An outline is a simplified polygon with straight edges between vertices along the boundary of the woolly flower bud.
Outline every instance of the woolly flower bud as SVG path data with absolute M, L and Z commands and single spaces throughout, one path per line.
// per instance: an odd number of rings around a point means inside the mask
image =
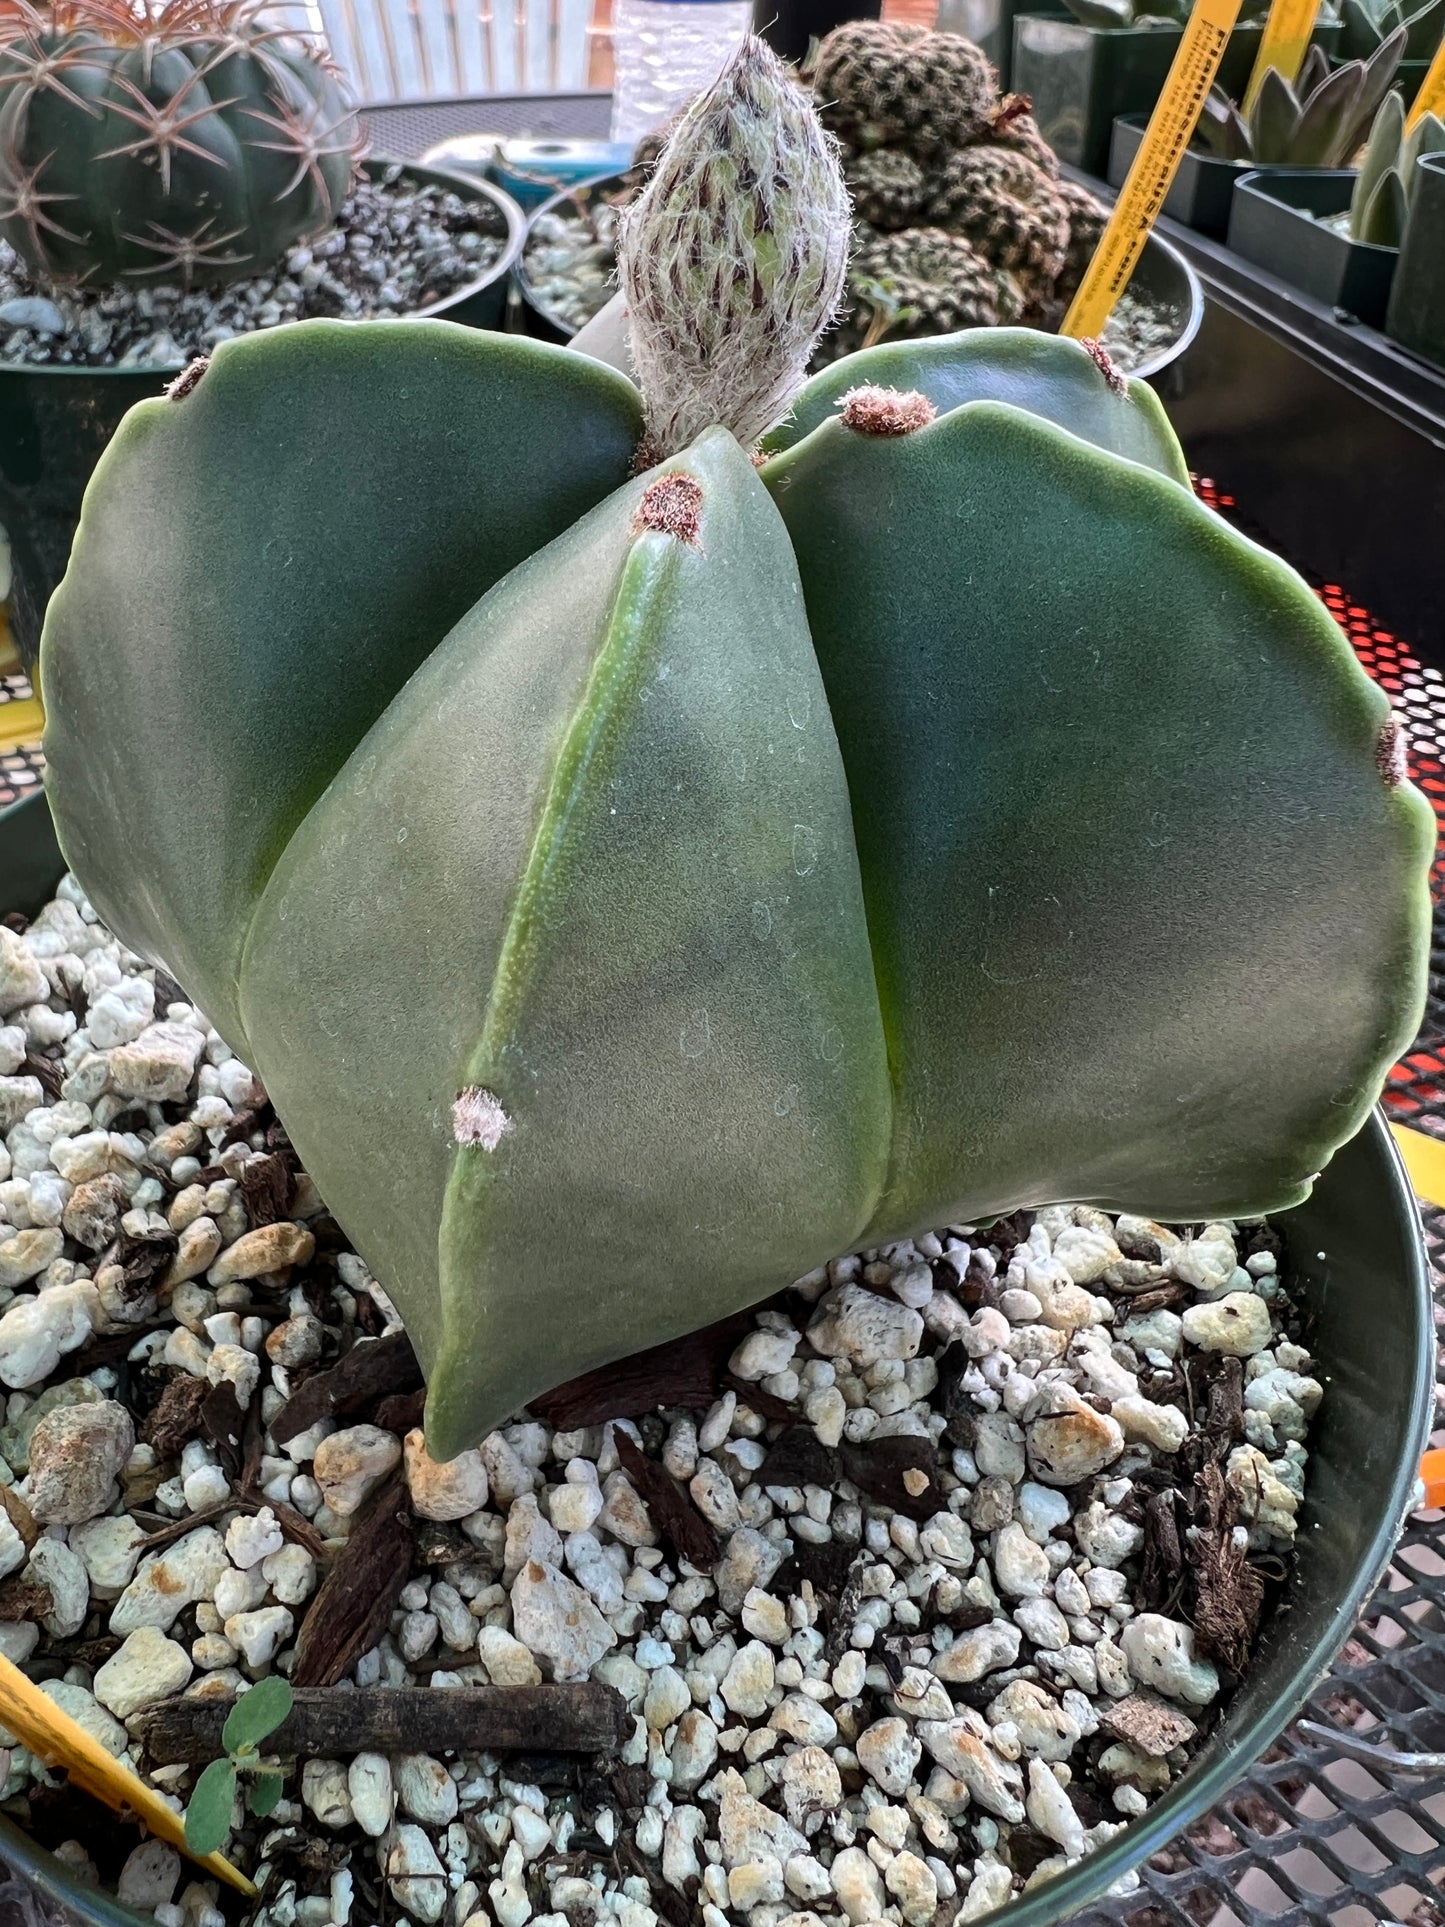
M 630 318 L 632 360 L 643 395 L 649 457 L 658 460 L 688 445 L 703 429 L 720 423 L 746 447 L 783 416 L 804 381 L 812 348 L 836 312 L 844 284 L 850 229 L 849 205 L 833 141 L 823 130 L 810 103 L 763 41 L 750 35 L 719 78 L 681 117 L 646 190 L 619 221 L 619 272 Z

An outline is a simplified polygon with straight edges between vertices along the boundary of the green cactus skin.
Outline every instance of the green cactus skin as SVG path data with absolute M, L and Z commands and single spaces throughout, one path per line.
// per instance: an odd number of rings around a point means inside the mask
M 1335 1144 L 1358 1128 L 1379 1091 L 1383 1060 L 1414 1034 L 1430 909 L 1422 881 L 1434 842 L 1433 815 L 1417 792 L 1381 781 L 1375 758 L 1391 713 L 1332 620 L 1287 567 L 1233 533 L 1177 483 L 1115 458 L 1015 406 L 976 401 L 903 438 L 863 437 L 830 420 L 764 468 L 799 557 L 809 620 L 846 766 L 895 1091 L 892 1175 L 868 1243 L 1070 1194 L 1187 1221 L 1298 1202 Z M 907 568 L 889 562 L 902 527 L 917 554 L 957 553 L 957 567 Z M 1278 1075 L 1291 1058 L 1312 1062 L 1308 1097 Z M 1228 958 L 1243 941 L 1255 957 L 1247 996 Z M 1381 869 L 1364 874 L 1362 847 L 1381 848 Z M 1147 709 L 1147 750 L 1134 730 Z
M 1365 61 L 1355 60 L 1331 71 L 1322 49 L 1311 46 L 1296 82 L 1287 82 L 1276 69 L 1269 69 L 1248 115 L 1216 87 L 1206 99 L 1196 135 L 1202 146 L 1221 157 L 1237 161 L 1305 167 L 1342 168 L 1349 165 L 1368 134 L 1375 115 L 1394 80 L 1408 37 L 1402 24 Z
M 311 45 L 264 23 L 261 0 L 145 0 L 53 0 L 43 9 L 22 2 L 18 14 L 0 21 L 0 231 L 41 281 L 222 283 L 261 273 L 297 242 L 332 224 L 348 191 L 359 150 L 358 123 L 338 80 Z
M 833 29 L 820 43 L 812 78 L 821 121 L 850 146 L 862 149 L 898 143 L 926 160 L 951 146 L 966 144 L 984 134 L 998 95 L 997 73 L 981 50 L 962 35 L 931 32 L 911 24 L 853 20 Z
M 440 1457 L 467 1446 L 539 1388 L 760 1298 L 830 1252 L 977 1213 L 1080 1197 L 1193 1219 L 1288 1204 L 1354 1129 L 1413 1028 L 1424 993 L 1432 812 L 1400 778 L 1387 705 L 1305 585 L 1190 497 L 1159 410 L 1068 341 L 1007 331 L 876 350 L 818 380 L 868 382 L 911 371 L 948 411 L 909 435 L 866 437 L 829 412 L 836 386 L 804 390 L 797 438 L 757 473 L 718 429 L 639 481 L 621 475 L 641 420 L 620 376 L 567 351 L 414 323 L 286 327 L 226 344 L 190 396 L 133 411 L 102 460 L 42 645 L 53 803 L 67 856 L 126 941 L 170 960 L 205 1005 L 194 957 L 232 994 L 210 1013 L 257 1070 L 329 1204 L 403 1312 L 429 1373 L 428 1441 Z M 250 813 L 271 744 L 263 712 L 308 780 Z M 267 693 L 240 732 L 232 713 L 251 678 Z M 373 659 L 403 625 L 390 676 Z M 350 696 L 352 638 L 368 695 Z
M 58 815 L 70 826 L 70 857 L 94 882 L 96 908 L 138 953 L 165 958 L 224 1034 L 245 1054 L 236 975 L 252 904 L 293 831 L 355 744 L 446 630 L 499 578 L 625 481 L 642 422 L 636 390 L 621 377 L 519 339 L 489 336 L 452 324 L 318 322 L 288 328 L 282 357 L 258 360 L 225 342 L 185 401 L 148 401 L 125 418 L 123 452 L 105 472 L 127 475 L 122 495 L 96 483 L 76 543 L 83 560 L 58 591 L 67 614 L 41 664 L 46 707 L 72 726 L 54 731 L 47 779 Z M 290 487 L 237 489 L 234 439 L 241 423 L 263 468 L 288 450 Z M 91 639 L 145 632 L 140 659 Z M 146 765 L 168 773 L 158 790 L 134 780 Z M 190 905 L 181 926 L 170 920 L 177 901 Z

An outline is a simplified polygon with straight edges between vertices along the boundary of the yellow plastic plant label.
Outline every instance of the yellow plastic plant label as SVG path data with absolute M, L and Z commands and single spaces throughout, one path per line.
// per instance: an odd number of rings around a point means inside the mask
M 1406 117 L 1407 133 L 1428 112 L 1445 118 L 1445 39 L 1434 56 Z
M 1297 78 L 1310 42 L 1319 12 L 1320 0 L 1272 0 L 1261 42 L 1242 104 L 1246 115 L 1251 111 L 1268 69 L 1275 68 L 1284 80 L 1292 82 Z
M 133 1812 L 157 1836 L 195 1860 L 208 1871 L 250 1897 L 257 1893 L 254 1884 L 218 1852 L 203 1858 L 188 1854 L 182 1817 L 23 1674 L 12 1662 L 0 1655 L 0 1726 L 46 1765 L 63 1769 L 77 1786 L 118 1812 Z
M 1241 0 L 1196 0 L 1180 44 L 1134 160 L 1105 229 L 1059 332 L 1077 339 L 1099 336 L 1133 273 L 1196 126 L 1239 12 Z
M 9 753 L 20 747 L 38 743 L 41 739 L 44 727 L 44 713 L 39 700 L 33 696 L 0 704 L 0 753 Z

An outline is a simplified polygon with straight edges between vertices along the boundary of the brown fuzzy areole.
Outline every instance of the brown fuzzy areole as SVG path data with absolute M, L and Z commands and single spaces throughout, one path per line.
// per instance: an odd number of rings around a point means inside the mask
M 166 398 L 175 401 L 182 400 L 194 391 L 210 367 L 209 357 L 200 356 L 193 359 L 167 387 L 165 391 Z
M 1078 344 L 1090 357 L 1103 375 L 1111 390 L 1120 397 L 1128 393 L 1127 379 L 1099 340 L 1093 337 L 1080 338 Z
M 659 478 L 647 487 L 631 524 L 634 534 L 653 532 L 669 535 L 691 546 L 698 546 L 701 511 L 704 497 L 702 488 L 695 479 L 681 472 L 673 472 Z
M 936 407 L 926 396 L 917 391 L 906 391 L 870 384 L 852 388 L 842 398 L 840 419 L 844 427 L 865 435 L 885 437 L 904 436 L 926 426 L 936 418 Z
M 1375 759 L 1378 771 L 1389 788 L 1397 788 L 1408 778 L 1408 738 L 1403 725 L 1397 717 L 1392 716 L 1381 728 L 1376 742 Z

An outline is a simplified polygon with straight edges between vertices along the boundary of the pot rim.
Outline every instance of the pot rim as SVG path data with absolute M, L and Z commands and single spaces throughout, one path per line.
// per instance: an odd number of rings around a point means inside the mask
M 1281 166 L 1251 170 L 1236 183 L 1236 191 L 1267 201 L 1283 214 L 1308 223 L 1313 228 L 1323 228 L 1344 246 L 1368 256 L 1373 255 L 1398 257 L 1400 248 L 1364 241 L 1328 228 L 1320 216 L 1281 197 L 1273 188 L 1293 179 L 1304 177 L 1354 182 L 1358 171 L 1351 169 L 1327 170 L 1323 169 L 1290 168 Z
M 621 182 L 627 171 L 613 168 L 585 178 L 553 194 L 523 215 L 524 231 L 513 268 L 513 278 L 520 298 L 545 321 L 563 335 L 568 343 L 579 330 L 577 325 L 563 320 L 536 292 L 526 268 L 526 245 L 535 222 L 543 215 L 555 212 L 566 203 L 585 204 L 588 210 L 591 205 L 591 191 L 612 182 Z
M 442 184 L 471 198 L 489 200 L 503 216 L 507 228 L 501 252 L 485 273 L 462 284 L 436 302 L 394 315 L 357 317 L 359 321 L 374 319 L 445 319 L 454 307 L 476 296 L 511 272 L 519 259 L 528 225 L 519 204 L 492 182 L 466 174 L 381 155 L 368 155 L 362 162 L 363 170 L 371 176 L 395 166 L 428 184 Z M 181 362 L 94 366 L 4 361 L 0 357 L 0 376 L 83 377 L 94 379 L 131 378 L 174 379 L 187 364 Z
M 1411 1232 L 1403 1242 L 1412 1373 L 1399 1392 L 1407 1449 L 1395 1466 L 1388 1490 L 1374 1508 L 1375 1524 L 1356 1561 L 1352 1576 L 1277 1693 L 1237 1730 L 1224 1723 L 1224 1746 L 1212 1738 L 1172 1791 L 1146 1813 L 1131 1821 L 1117 1838 L 1032 1894 L 1025 1894 L 988 1917 L 1000 1927 L 1055 1927 L 1100 1897 L 1110 1885 L 1145 1862 L 1212 1809 L 1301 1712 L 1317 1682 L 1324 1676 L 1386 1569 L 1416 1498 L 1419 1460 L 1430 1438 L 1435 1412 L 1435 1341 L 1433 1292 L 1418 1205 L 1383 1110 L 1377 1105 L 1354 1142 L 1366 1141 L 1380 1167 L 1383 1208 Z M 82 1880 L 0 1813 L 0 1853 L 39 1893 L 69 1909 L 89 1927 L 147 1927 L 147 1920 Z M 43 789 L 0 812 L 0 830 L 15 819 L 37 839 L 52 831 Z
M 1185 353 L 1198 333 L 1204 319 L 1204 299 L 1202 287 L 1195 269 L 1182 252 L 1157 232 L 1151 232 L 1146 241 L 1144 259 L 1169 259 L 1188 291 L 1188 311 L 1176 337 L 1128 372 L 1129 379 L 1147 379 L 1157 374 Z M 525 237 L 512 274 L 521 299 L 563 336 L 565 345 L 571 345 L 580 328 L 566 323 L 536 294 L 525 270 Z M 526 219 L 526 232 L 529 236 L 534 221 L 566 202 L 576 203 L 591 190 L 624 177 L 614 172 L 595 176 L 553 196 L 534 209 Z

